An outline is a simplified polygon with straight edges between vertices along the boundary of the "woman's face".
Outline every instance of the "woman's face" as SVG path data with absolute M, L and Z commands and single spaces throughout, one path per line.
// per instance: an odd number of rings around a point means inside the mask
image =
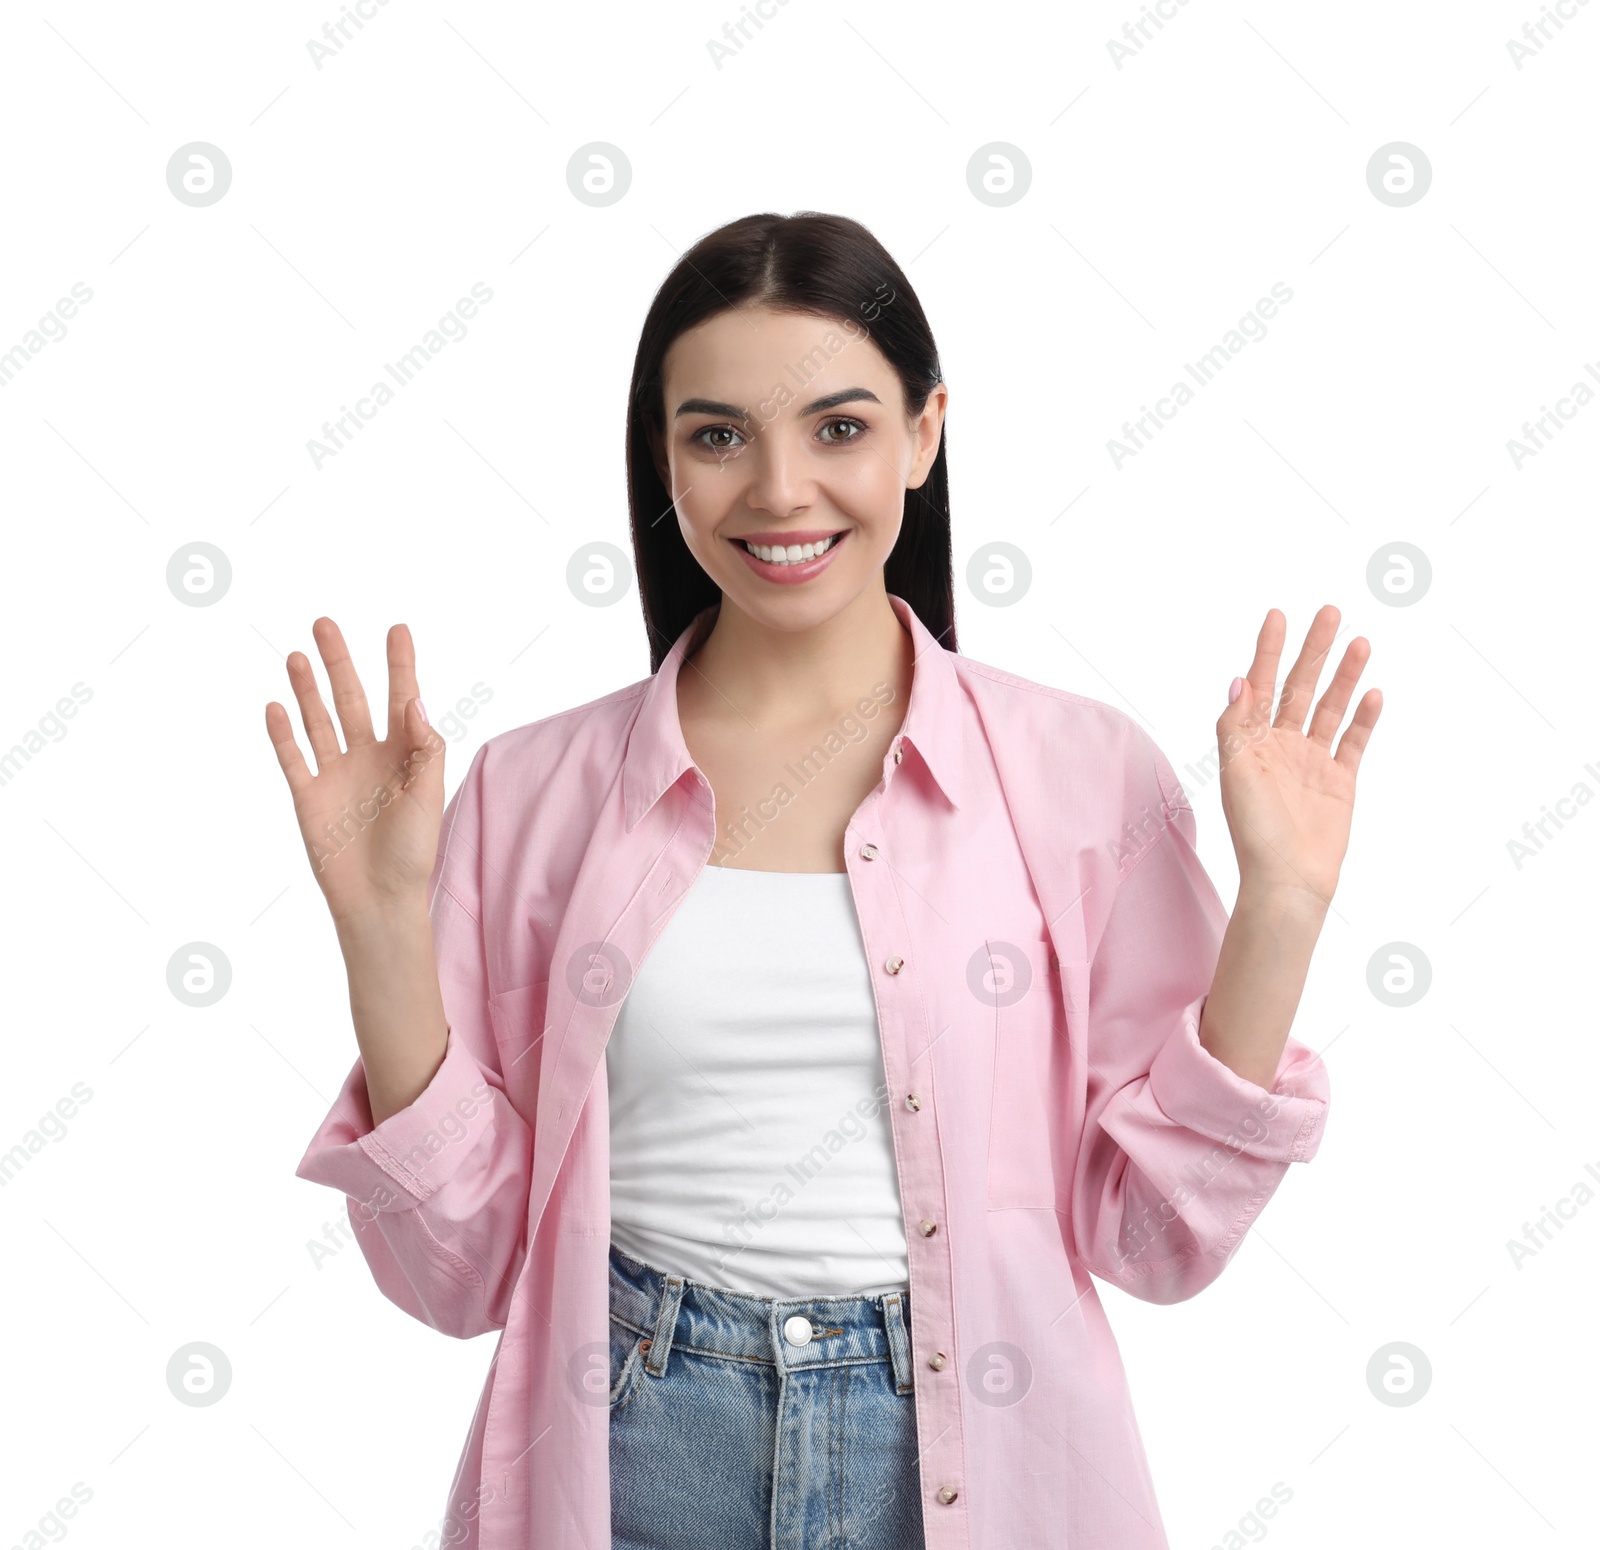
M 725 311 L 677 337 L 665 355 L 663 377 L 667 429 L 656 460 L 674 503 L 681 532 L 695 559 L 738 608 L 774 629 L 805 629 L 825 621 L 882 579 L 882 569 L 901 527 L 905 490 L 922 485 L 937 454 L 947 396 L 945 385 L 936 385 L 921 416 L 907 419 L 899 378 L 861 324 L 757 307 Z M 750 553 L 752 543 L 769 557 Z

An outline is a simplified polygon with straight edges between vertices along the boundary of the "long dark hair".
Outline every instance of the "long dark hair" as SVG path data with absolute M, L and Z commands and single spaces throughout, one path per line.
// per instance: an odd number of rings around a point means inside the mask
M 667 437 L 662 375 L 664 355 L 676 337 L 715 314 L 740 306 L 761 305 L 843 321 L 868 333 L 900 378 L 907 415 L 919 415 L 942 376 L 935 340 L 919 302 L 897 262 L 864 226 L 845 217 L 804 210 L 788 217 L 770 212 L 746 216 L 710 232 L 684 253 L 653 298 L 642 329 L 630 387 L 627 433 L 627 471 L 631 530 L 642 607 L 649 640 L 652 674 L 692 619 L 722 594 L 685 545 L 652 453 L 650 434 Z M 901 531 L 884 567 L 886 591 L 904 598 L 940 645 L 956 651 L 948 480 L 944 435 L 924 484 L 906 491 Z

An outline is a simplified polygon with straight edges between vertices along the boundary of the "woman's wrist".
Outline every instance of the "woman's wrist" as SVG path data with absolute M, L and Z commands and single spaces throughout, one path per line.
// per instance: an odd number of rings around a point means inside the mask
M 1332 888 L 1325 895 L 1308 882 L 1287 874 L 1241 873 L 1234 914 L 1243 910 L 1270 919 L 1280 919 L 1287 923 L 1300 922 L 1319 928 L 1331 906 Z
M 1202 1047 L 1241 1076 L 1270 1091 L 1294 1018 L 1329 903 L 1308 887 L 1257 876 L 1243 880 L 1224 935 L 1218 965 L 1197 1033 Z
M 378 903 L 336 922 L 347 972 L 351 1013 L 365 1072 L 374 1125 L 413 1102 L 431 1081 L 447 1050 L 447 1025 L 441 998 L 430 915 L 421 895 Z
M 420 924 L 427 923 L 432 928 L 427 895 L 423 888 L 400 895 L 375 897 L 361 907 L 333 916 L 334 925 L 341 947 L 368 950 L 387 942 L 409 940 Z

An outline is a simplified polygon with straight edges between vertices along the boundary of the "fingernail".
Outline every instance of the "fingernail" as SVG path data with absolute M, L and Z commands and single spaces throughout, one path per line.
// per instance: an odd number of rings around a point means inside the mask
M 1235 703 L 1241 694 L 1243 681 L 1241 677 L 1235 677 L 1232 681 L 1228 695 L 1228 700 L 1230 704 Z
M 425 709 L 423 703 L 420 698 L 416 700 L 419 715 L 425 724 L 429 724 Z

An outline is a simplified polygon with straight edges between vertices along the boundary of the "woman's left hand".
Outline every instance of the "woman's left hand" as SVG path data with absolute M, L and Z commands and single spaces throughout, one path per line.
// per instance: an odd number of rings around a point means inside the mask
M 1241 890 L 1300 890 L 1315 896 L 1325 908 L 1331 900 L 1349 840 L 1358 763 L 1381 710 L 1382 692 L 1373 687 L 1364 694 L 1335 751 L 1330 746 L 1372 648 L 1364 637 L 1357 637 L 1347 647 L 1335 675 L 1305 730 L 1306 717 L 1324 660 L 1337 632 L 1340 611 L 1330 603 L 1318 611 L 1286 681 L 1276 717 L 1271 706 L 1276 672 L 1286 633 L 1286 618 L 1278 608 L 1270 609 L 1258 637 L 1255 656 L 1237 698 L 1218 719 L 1222 803 L 1238 858 Z

